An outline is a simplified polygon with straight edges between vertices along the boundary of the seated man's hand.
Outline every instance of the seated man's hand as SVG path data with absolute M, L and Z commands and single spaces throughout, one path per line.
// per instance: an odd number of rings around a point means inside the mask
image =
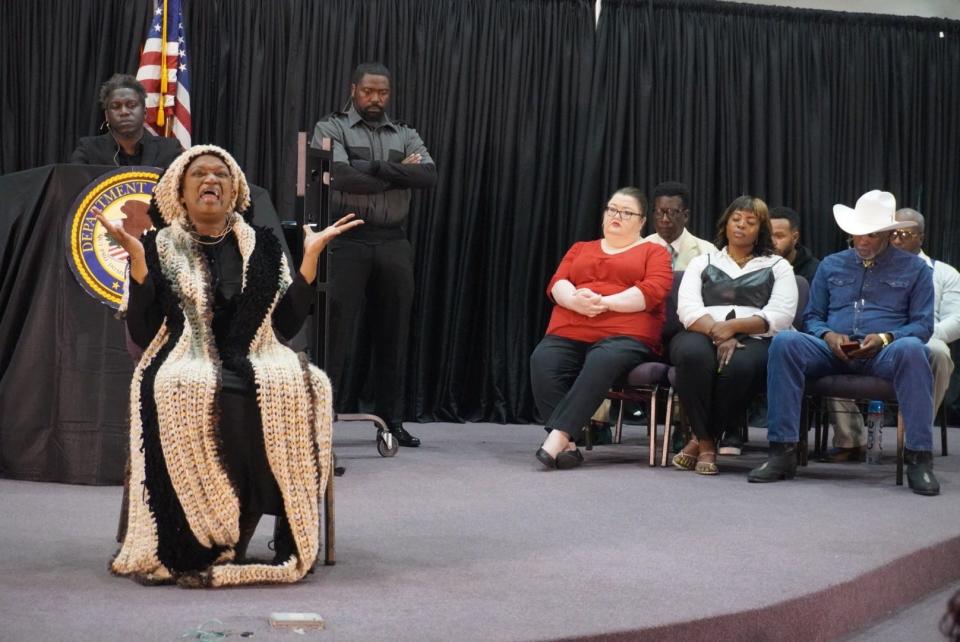
M 844 362 L 849 361 L 849 355 L 843 351 L 840 346 L 843 344 L 852 342 L 847 335 L 830 331 L 824 334 L 822 338 L 827 344 L 833 354 L 839 359 Z
M 852 359 L 865 359 L 870 358 L 877 354 L 883 347 L 883 342 L 878 334 L 868 334 L 860 343 L 860 349 L 850 352 L 848 356 Z

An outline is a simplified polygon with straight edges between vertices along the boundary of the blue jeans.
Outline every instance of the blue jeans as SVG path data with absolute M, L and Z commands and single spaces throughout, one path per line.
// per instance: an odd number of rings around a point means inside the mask
M 768 435 L 771 442 L 798 442 L 800 411 L 806 378 L 817 378 L 833 374 L 856 374 L 876 376 L 891 381 L 894 387 L 905 425 L 905 446 L 911 450 L 932 451 L 932 402 L 933 378 L 925 346 L 919 339 L 912 337 L 898 339 L 871 358 L 843 362 L 834 355 L 824 340 L 798 332 L 784 332 L 776 335 L 770 347 L 767 374 L 768 414 Z

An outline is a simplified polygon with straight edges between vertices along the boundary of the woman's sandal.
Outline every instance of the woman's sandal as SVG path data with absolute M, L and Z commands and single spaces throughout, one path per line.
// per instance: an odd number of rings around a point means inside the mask
M 677 468 L 681 470 L 694 470 L 697 465 L 697 456 L 684 451 L 693 442 L 689 442 L 679 453 L 672 458 L 672 464 Z
M 714 475 L 718 474 L 719 470 L 715 462 L 700 461 L 699 457 L 709 456 L 713 456 L 715 461 L 716 455 L 716 451 L 711 451 L 707 452 L 700 452 L 695 464 L 695 472 L 702 475 Z

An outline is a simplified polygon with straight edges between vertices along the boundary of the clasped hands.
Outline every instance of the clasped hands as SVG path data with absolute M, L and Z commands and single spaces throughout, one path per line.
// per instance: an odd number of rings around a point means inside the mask
M 729 364 L 735 350 L 746 347 L 736 339 L 736 332 L 731 322 L 727 321 L 721 321 L 713 324 L 709 330 L 708 335 L 717 350 L 717 359 L 720 371 Z
M 571 309 L 578 313 L 591 318 L 608 311 L 609 307 L 604 303 L 602 295 L 595 292 L 588 288 L 578 288 L 573 293 L 569 301 Z

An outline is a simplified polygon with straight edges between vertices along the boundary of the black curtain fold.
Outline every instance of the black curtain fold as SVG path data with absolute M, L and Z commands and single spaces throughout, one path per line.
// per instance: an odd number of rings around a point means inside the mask
M 135 72 L 151 13 L 150 3 L 125 0 L 77 0 L 69 2 L 53 0 L 0 1 L 0 175 L 67 160 L 79 137 L 96 133 L 105 120 L 96 99 L 100 84 L 116 71 Z
M 821 256 L 844 246 L 845 237 L 832 220 L 833 203 L 853 205 L 860 194 L 877 187 L 895 193 L 899 206 L 913 206 L 928 215 L 927 252 L 956 265 L 960 260 L 956 233 L 960 200 L 950 181 L 960 170 L 957 87 L 960 76 L 960 25 L 953 21 L 843 13 L 734 4 L 656 0 L 604 0 L 598 28 L 593 109 L 604 117 L 601 176 L 607 189 L 630 182 L 649 189 L 662 180 L 682 180 L 691 186 L 693 205 L 692 232 L 713 239 L 715 221 L 728 203 L 742 193 L 763 197 L 770 205 L 789 205 L 802 213 L 803 241 Z
M 528 357 L 546 325 L 549 306 L 543 288 L 572 241 L 597 237 L 602 201 L 615 188 L 630 183 L 649 192 L 659 180 L 682 179 L 693 188 L 692 230 L 712 238 L 715 218 L 735 196 L 748 192 L 798 209 L 804 218 L 804 242 L 822 255 L 844 244 L 830 214 L 833 203 L 852 204 L 866 189 L 883 188 L 928 215 L 928 253 L 960 265 L 958 197 L 953 185 L 960 170 L 960 29 L 957 22 L 670 0 L 605 0 L 598 26 L 592 0 L 204 0 L 185 0 L 194 141 L 221 144 L 235 155 L 253 182 L 267 187 L 282 219 L 295 219 L 296 136 L 348 100 L 350 71 L 362 60 L 383 60 L 394 73 L 393 115 L 417 127 L 437 162 L 441 180 L 435 189 L 416 194 L 407 232 L 416 248 L 416 292 L 406 407 L 410 419 L 535 421 L 528 379 Z M 150 0 L 13 0 L 0 4 L 0 174 L 65 160 L 80 136 L 94 134 L 103 119 L 95 100 L 98 86 L 115 71 L 135 73 L 152 6 Z

